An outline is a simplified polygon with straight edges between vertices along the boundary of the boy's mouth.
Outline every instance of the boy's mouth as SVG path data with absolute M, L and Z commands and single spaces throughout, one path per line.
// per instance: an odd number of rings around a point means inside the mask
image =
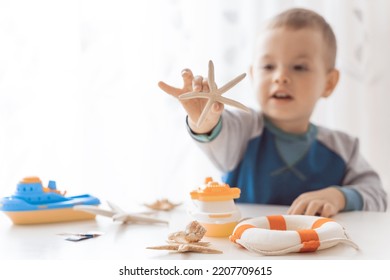
M 291 100 L 294 98 L 291 95 L 286 92 L 278 91 L 279 92 L 275 92 L 271 97 L 275 99 L 282 100 Z

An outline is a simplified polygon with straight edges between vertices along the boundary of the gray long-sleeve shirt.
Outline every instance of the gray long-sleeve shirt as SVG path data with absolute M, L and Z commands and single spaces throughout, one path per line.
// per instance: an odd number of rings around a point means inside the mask
M 346 199 L 345 211 L 352 210 L 385 211 L 387 207 L 387 195 L 382 186 L 378 175 L 360 154 L 358 140 L 342 132 L 332 130 L 311 124 L 307 133 L 300 135 L 289 134 L 281 131 L 265 120 L 261 113 L 253 111 L 250 114 L 238 111 L 229 111 L 225 110 L 219 123 L 209 136 L 191 134 L 201 148 L 215 165 L 224 173 L 223 179 L 227 183 L 241 188 L 241 196 L 238 202 L 245 202 L 290 205 L 300 194 L 332 186 L 339 187 Z

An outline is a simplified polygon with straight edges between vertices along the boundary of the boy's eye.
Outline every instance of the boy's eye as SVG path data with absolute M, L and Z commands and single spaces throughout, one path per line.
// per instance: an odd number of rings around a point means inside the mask
M 274 65 L 270 64 L 266 64 L 262 66 L 263 69 L 267 71 L 273 70 L 275 68 Z
M 299 71 L 303 71 L 308 70 L 307 66 L 305 65 L 297 64 L 299 65 L 294 65 L 293 68 L 294 70 Z

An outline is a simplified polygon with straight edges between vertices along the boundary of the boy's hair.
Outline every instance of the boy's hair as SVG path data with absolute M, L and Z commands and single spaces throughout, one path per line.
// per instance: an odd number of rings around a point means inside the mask
M 325 19 L 320 15 L 313 11 L 301 8 L 294 8 L 285 11 L 272 18 L 267 25 L 268 28 L 276 28 L 281 27 L 290 28 L 294 30 L 297 30 L 305 28 L 313 28 L 319 30 L 322 34 L 326 46 L 325 57 L 327 65 L 330 70 L 334 68 L 335 64 L 337 48 L 336 38 L 334 33 L 331 27 Z

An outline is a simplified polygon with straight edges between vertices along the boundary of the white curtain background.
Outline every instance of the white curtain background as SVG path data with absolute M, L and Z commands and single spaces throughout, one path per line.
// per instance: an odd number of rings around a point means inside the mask
M 164 197 L 178 202 L 188 200 L 189 191 L 201 184 L 206 176 L 220 177 L 219 173 L 198 149 L 187 134 L 185 126 L 185 113 L 177 101 L 164 93 L 157 86 L 159 79 L 176 86 L 182 85 L 180 73 L 183 68 L 191 68 L 195 74 L 206 75 L 208 60 L 213 59 L 215 66 L 217 83 L 221 85 L 243 72 L 247 72 L 252 61 L 254 40 L 261 22 L 285 9 L 292 7 L 307 7 L 320 13 L 330 22 L 336 33 L 339 48 L 337 64 L 341 72 L 341 81 L 332 97 L 319 103 L 313 119 L 315 123 L 342 130 L 360 138 L 362 153 L 380 173 L 387 190 L 390 191 L 390 131 L 389 127 L 390 81 L 390 1 L 382 0 L 341 1 L 309 0 L 304 1 L 206 0 L 184 0 L 100 1 L 92 0 L 42 1 L 0 0 L 0 196 L 9 196 L 23 176 L 38 175 L 43 181 L 56 180 L 59 188 L 67 190 L 70 195 L 90 193 L 104 200 L 112 200 L 126 208 Z M 250 79 L 246 79 L 225 95 L 257 109 Z

